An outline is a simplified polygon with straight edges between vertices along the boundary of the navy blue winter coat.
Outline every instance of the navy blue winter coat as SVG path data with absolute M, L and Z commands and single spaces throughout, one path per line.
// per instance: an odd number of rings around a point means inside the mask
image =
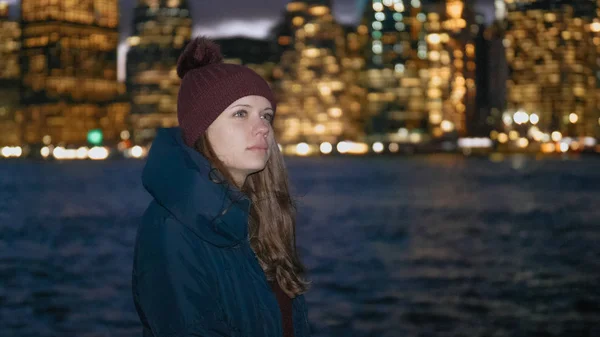
M 206 158 L 183 143 L 179 127 L 159 131 L 150 151 L 142 178 L 144 186 L 154 198 L 144 215 L 136 237 L 132 282 L 134 302 L 143 327 L 143 336 L 165 337 L 194 336 L 204 337 L 233 336 L 281 337 L 283 333 L 281 315 L 276 297 L 269 284 L 248 241 L 248 215 L 250 200 L 239 191 L 220 183 Z M 302 294 L 292 299 L 294 331 L 295 337 L 309 336 L 309 328 L 305 298 Z

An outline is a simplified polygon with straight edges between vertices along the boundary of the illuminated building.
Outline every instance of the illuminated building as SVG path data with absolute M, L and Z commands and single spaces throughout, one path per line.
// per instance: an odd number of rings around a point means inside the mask
M 428 124 L 427 87 L 429 81 L 428 56 L 425 27 L 426 15 L 419 0 L 369 0 L 365 6 L 359 32 L 366 32 L 370 38 L 369 45 L 365 47 L 366 53 L 366 86 L 368 90 L 368 114 L 373 117 L 368 128 L 374 140 L 383 140 L 407 142 L 411 139 L 422 142 L 427 135 Z
M 507 0 L 507 8 L 506 35 L 504 41 L 506 56 L 510 71 L 510 76 L 507 85 L 507 109 L 503 116 L 505 128 L 521 137 L 527 137 L 536 141 L 558 140 L 563 137 L 599 136 L 599 104 L 600 66 L 598 62 L 600 55 L 600 23 L 597 8 L 599 4 L 593 1 L 541 0 Z
M 476 64 L 475 40 L 480 28 L 476 22 L 473 10 L 473 0 L 446 0 L 440 5 L 444 6 L 435 12 L 429 13 L 427 19 L 427 34 L 429 68 L 428 99 L 429 121 L 432 135 L 437 138 L 452 135 L 465 136 L 467 132 L 467 116 L 474 116 L 476 112 L 476 86 L 475 82 Z
M 117 82 L 117 52 L 119 11 L 118 13 L 118 0 L 57 1 L 37 0 L 21 0 L 22 36 L 21 55 L 20 59 L 22 75 L 21 82 L 21 102 L 24 111 L 23 130 L 24 142 L 38 146 L 43 142 L 71 146 L 86 145 L 89 131 L 101 129 L 105 145 L 114 145 L 119 141 L 122 130 L 126 129 L 126 118 L 129 105 L 123 97 L 125 93 L 125 86 Z
M 283 15 L 283 20 L 273 28 L 273 33 L 277 41 L 278 50 L 280 55 L 285 50 L 294 49 L 296 38 L 296 32 L 303 27 L 308 22 L 326 14 L 330 14 L 331 10 L 331 0 L 301 0 L 299 1 L 291 1 L 286 5 L 286 9 Z
M 176 72 L 177 59 L 191 38 L 192 20 L 185 0 L 139 0 L 134 10 L 134 26 L 132 36 L 128 38 L 129 49 L 127 56 L 127 85 L 131 100 L 131 114 L 130 118 L 133 131 L 133 143 L 138 144 L 145 144 L 151 141 L 154 137 L 158 128 L 177 126 L 177 98 L 180 82 Z
M 19 105 L 19 83 L 20 69 L 18 59 L 19 59 L 20 37 L 21 31 L 18 22 L 9 19 L 9 7 L 7 1 L 0 1 L 0 146 L 10 146 L 21 145 L 20 129 L 17 122 L 18 116 L 17 110 Z
M 286 18 L 292 21 L 291 26 L 284 23 L 277 40 L 283 50 L 278 66 L 273 70 L 273 82 L 278 102 L 277 115 L 274 126 L 281 144 L 288 145 L 304 142 L 311 145 L 317 145 L 324 142 L 332 144 L 344 139 L 356 140 L 364 136 L 364 129 L 361 103 L 365 93 L 356 81 L 363 66 L 358 35 L 346 35 L 343 27 L 334 21 L 328 1 L 295 1 L 288 4 Z M 347 44 L 347 38 L 353 42 Z

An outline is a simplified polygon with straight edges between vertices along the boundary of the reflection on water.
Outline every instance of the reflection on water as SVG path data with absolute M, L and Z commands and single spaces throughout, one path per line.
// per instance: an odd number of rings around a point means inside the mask
M 600 336 L 600 207 L 600 159 L 590 158 L 569 160 L 553 159 L 537 160 L 520 156 L 491 160 L 446 156 L 404 158 L 288 158 L 299 208 L 298 240 L 304 261 L 310 270 L 313 287 L 307 295 L 315 336 Z M 140 336 L 140 328 L 129 293 L 132 249 L 137 222 L 149 199 L 140 184 L 141 161 L 53 163 L 0 161 L 0 330 L 3 336 Z

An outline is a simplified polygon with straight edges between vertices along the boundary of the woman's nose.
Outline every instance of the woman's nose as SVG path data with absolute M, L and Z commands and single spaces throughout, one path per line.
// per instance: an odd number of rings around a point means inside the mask
M 254 122 L 254 126 L 253 126 L 255 134 L 267 135 L 269 135 L 268 134 L 270 130 L 270 126 L 268 125 L 268 121 L 267 121 L 262 118 L 258 117 Z

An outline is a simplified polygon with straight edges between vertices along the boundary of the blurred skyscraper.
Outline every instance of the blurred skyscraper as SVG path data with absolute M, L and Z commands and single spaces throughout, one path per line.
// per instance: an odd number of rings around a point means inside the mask
M 475 129 L 475 124 L 469 128 L 467 120 L 473 121 L 481 117 L 476 101 L 477 85 L 486 88 L 481 79 L 476 84 L 476 58 L 485 59 L 486 55 L 481 53 L 477 54 L 476 49 L 486 47 L 482 40 L 481 24 L 476 21 L 473 0 L 448 0 L 427 4 L 417 0 L 370 0 L 365 8 L 360 29 L 368 29 L 371 40 L 370 46 L 366 48 L 368 100 L 368 111 L 373 117 L 370 131 L 374 133 L 373 140 L 410 143 L 417 143 L 464 136 Z
M 20 61 L 22 74 L 21 83 L 21 103 L 23 107 L 23 120 L 24 142 L 40 146 L 41 142 L 71 146 L 85 145 L 88 141 L 89 132 L 95 129 L 94 140 L 97 144 L 102 137 L 106 145 L 113 145 L 118 142 L 122 131 L 127 128 L 126 121 L 128 110 L 128 104 L 124 98 L 125 86 L 117 82 L 117 53 L 119 13 L 117 0 L 59 1 L 35 0 L 22 0 L 21 5 L 22 35 L 22 45 Z
M 375 140 L 382 140 L 402 142 L 415 141 L 422 141 L 424 136 L 427 137 L 429 109 L 427 100 L 429 79 L 425 23 L 427 19 L 419 0 L 371 0 L 366 3 L 359 31 L 366 30 L 371 42 L 365 47 L 366 73 L 366 86 L 368 90 L 368 103 L 366 107 L 369 115 L 373 117 L 368 128 Z
M 21 117 L 17 111 L 19 103 L 19 79 L 20 73 L 19 58 L 20 40 L 21 30 L 18 22 L 9 19 L 9 4 L 5 1 L 0 1 L 0 146 L 12 146 L 21 145 L 21 135 L 19 123 Z
M 485 40 L 487 44 L 488 60 L 487 64 L 488 68 L 487 75 L 485 79 L 488 84 L 488 90 L 487 99 L 489 111 L 489 115 L 486 119 L 486 125 L 488 125 L 493 129 L 497 129 L 502 123 L 502 115 L 506 108 L 506 103 L 507 91 L 506 87 L 508 79 L 508 65 L 507 65 L 505 48 L 503 44 L 505 33 L 505 23 L 504 19 L 497 19 L 484 31 Z M 503 10 L 503 7 L 496 7 L 496 13 Z M 479 70 L 480 65 L 479 62 L 477 65 Z M 504 0 L 500 2 L 504 5 Z M 496 14 L 496 18 L 500 17 Z
M 177 59 L 191 38 L 192 21 L 187 4 L 185 0 L 139 0 L 134 10 L 133 29 L 133 34 L 128 40 L 130 47 L 127 57 L 127 86 L 131 101 L 131 114 L 130 118 L 133 131 L 133 140 L 135 144 L 144 144 L 149 142 L 154 138 L 157 128 L 177 126 L 177 96 L 179 88 L 180 80 L 176 72 Z
M 333 19 L 330 1 L 312 1 L 295 1 L 288 3 L 283 23 L 278 27 L 277 40 L 282 52 L 279 64 L 273 71 L 273 82 L 278 98 L 278 114 L 275 120 L 275 128 L 283 145 L 290 145 L 283 152 L 296 151 L 293 144 L 304 142 L 311 144 L 319 144 L 324 142 L 335 143 L 344 139 L 360 139 L 364 134 L 361 100 L 365 91 L 359 87 L 357 81 L 362 65 L 361 60 L 356 58 L 356 51 L 347 47 L 347 38 L 345 29 Z M 306 151 L 319 151 L 313 148 Z M 357 47 L 353 41 L 352 48 Z
M 600 79 L 600 25 L 598 7 L 600 1 L 582 0 L 509 0 L 507 4 L 506 36 L 504 42 L 510 73 L 508 84 L 508 109 L 503 117 L 506 128 L 512 131 L 515 136 L 528 137 L 538 141 L 558 140 L 562 137 L 600 136 L 600 97 L 599 93 Z
M 475 81 L 476 71 L 476 38 L 479 33 L 480 27 L 475 19 L 474 0 L 446 0 L 434 11 L 428 14 L 427 24 L 428 30 L 427 42 L 430 78 L 429 87 L 429 107 L 430 111 L 429 120 L 433 136 L 437 138 L 450 134 L 455 134 L 461 136 L 467 135 L 467 119 L 473 118 L 476 113 L 476 85 Z

